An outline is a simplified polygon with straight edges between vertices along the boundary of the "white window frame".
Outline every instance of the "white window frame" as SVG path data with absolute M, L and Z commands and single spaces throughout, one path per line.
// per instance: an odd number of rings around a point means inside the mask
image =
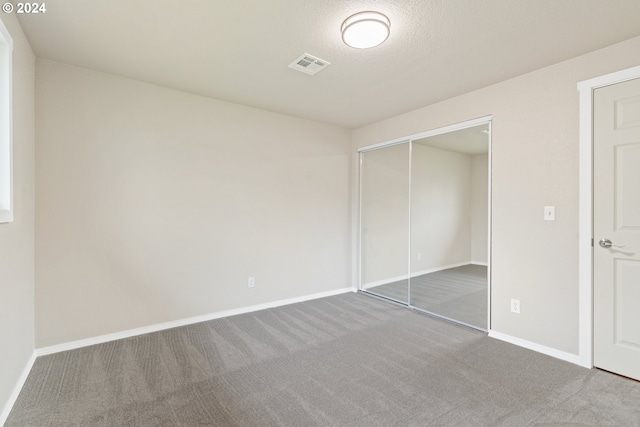
M 13 158 L 12 147 L 13 143 L 12 122 L 12 63 L 13 41 L 8 31 L 0 19 L 0 223 L 7 223 L 13 221 Z

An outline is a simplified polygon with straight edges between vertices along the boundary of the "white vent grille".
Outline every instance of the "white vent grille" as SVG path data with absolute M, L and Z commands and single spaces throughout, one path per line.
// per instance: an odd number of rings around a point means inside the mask
M 328 61 L 323 60 L 307 53 L 305 53 L 289 64 L 289 68 L 303 72 L 310 75 L 313 75 L 330 65 Z

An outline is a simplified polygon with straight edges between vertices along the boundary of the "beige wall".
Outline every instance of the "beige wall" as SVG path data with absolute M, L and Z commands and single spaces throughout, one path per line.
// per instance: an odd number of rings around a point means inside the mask
M 345 129 L 174 91 L 135 81 L 42 60 L 38 60 L 36 78 L 37 120 L 37 232 L 36 346 L 47 346 L 167 321 L 349 287 L 349 188 L 350 132 Z M 255 289 L 247 288 L 247 277 L 256 276 Z
M 10 33 L 14 41 L 13 62 L 13 159 L 14 221 L 10 223 L 0 224 L 0 406 L 1 412 L 34 351 L 34 68 L 35 58 L 14 15 L 3 14 L 0 18 Z
M 488 154 L 471 155 L 471 262 L 479 264 L 484 264 L 488 263 L 488 183 L 489 179 L 488 164 Z
M 353 132 L 353 149 L 492 114 L 492 158 L 493 196 L 492 217 L 493 237 L 492 260 L 492 329 L 496 331 L 569 353 L 578 354 L 578 98 L 576 82 L 640 64 L 640 37 L 473 92 L 358 129 Z M 556 205 L 556 222 L 543 221 L 544 205 Z M 521 299 L 521 315 L 511 314 L 509 308 L 510 298 Z M 357 247 L 354 232 L 353 251 Z

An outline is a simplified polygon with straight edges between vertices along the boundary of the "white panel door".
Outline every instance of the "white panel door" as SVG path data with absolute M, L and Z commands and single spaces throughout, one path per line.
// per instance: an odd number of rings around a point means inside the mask
M 594 292 L 594 366 L 640 380 L 640 78 L 594 90 Z

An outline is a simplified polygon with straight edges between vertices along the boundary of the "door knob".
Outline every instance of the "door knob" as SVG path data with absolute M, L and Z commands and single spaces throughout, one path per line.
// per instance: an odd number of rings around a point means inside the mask
M 604 238 L 599 241 L 599 246 L 603 248 L 611 248 L 613 245 L 611 241 L 608 239 Z
M 600 247 L 608 249 L 609 248 L 623 248 L 626 246 L 624 245 L 615 245 L 608 239 L 604 238 L 599 241 L 599 245 Z

